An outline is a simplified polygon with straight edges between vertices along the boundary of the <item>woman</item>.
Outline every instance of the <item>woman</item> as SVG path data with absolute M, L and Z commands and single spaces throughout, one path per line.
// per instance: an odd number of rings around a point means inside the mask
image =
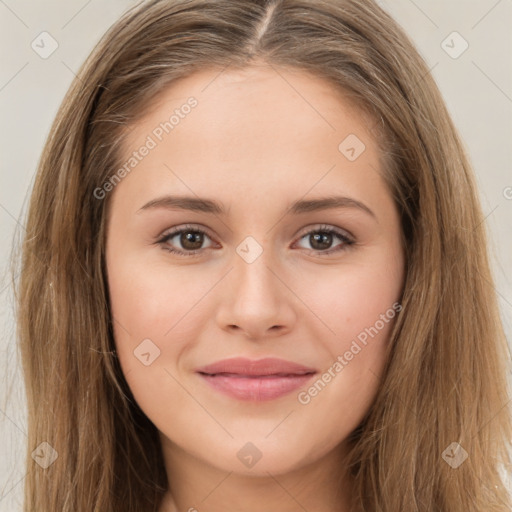
M 485 234 L 472 171 L 439 92 L 413 45 L 393 20 L 371 0 L 180 1 L 142 2 L 112 27 L 90 56 L 64 101 L 46 145 L 31 198 L 18 294 L 20 337 L 29 407 L 29 436 L 25 510 L 175 511 L 188 510 L 445 511 L 506 511 L 512 504 L 499 474 L 508 458 L 512 428 L 506 386 L 507 346 L 500 323 L 485 246 Z

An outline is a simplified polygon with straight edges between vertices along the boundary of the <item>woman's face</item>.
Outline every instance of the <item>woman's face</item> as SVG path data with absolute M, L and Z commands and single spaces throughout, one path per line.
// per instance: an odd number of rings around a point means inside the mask
M 379 154 L 369 120 L 326 82 L 302 73 L 253 66 L 242 71 L 203 71 L 174 83 L 130 133 L 116 185 L 103 184 L 97 200 L 111 193 L 106 255 L 116 347 L 122 370 L 140 408 L 160 431 L 166 461 L 178 460 L 181 453 L 225 471 L 266 475 L 291 471 L 343 452 L 345 438 L 360 424 L 378 389 L 390 331 L 399 308 L 404 266 L 398 214 L 381 174 Z M 235 363 L 206 367 L 231 358 L 245 358 Z M 255 364 L 268 357 L 281 360 Z

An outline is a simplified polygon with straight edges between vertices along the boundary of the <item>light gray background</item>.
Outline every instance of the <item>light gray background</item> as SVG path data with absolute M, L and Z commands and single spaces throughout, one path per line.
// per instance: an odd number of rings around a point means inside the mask
M 15 346 L 12 295 L 9 284 L 8 263 L 15 227 L 23 234 L 23 216 L 42 147 L 57 109 L 77 70 L 105 30 L 134 2 L 129 0 L 78 0 L 56 1 L 0 0 L 0 28 L 2 65 L 0 71 L 1 143 L 0 200 L 0 299 L 1 307 L 0 376 L 0 511 L 16 512 L 21 510 L 25 463 L 26 422 L 21 372 Z M 464 140 L 476 172 L 486 223 L 490 231 L 497 292 L 508 338 L 512 340 L 512 104 L 512 0 L 389 0 L 380 2 L 402 25 L 415 42 L 440 87 L 452 116 Z M 43 31 L 49 32 L 58 43 L 58 48 L 48 59 L 42 59 L 31 47 L 31 43 Z M 440 45 L 455 30 L 469 43 L 469 48 L 455 60 Z M 461 48 L 460 42 L 448 40 L 455 50 Z

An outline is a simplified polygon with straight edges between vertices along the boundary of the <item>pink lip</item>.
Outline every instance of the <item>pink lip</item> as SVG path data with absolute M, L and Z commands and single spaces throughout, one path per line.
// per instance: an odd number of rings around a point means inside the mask
M 210 386 L 219 391 L 238 399 L 245 400 L 260 401 L 274 399 L 289 393 L 306 383 L 317 371 L 312 368 L 292 362 L 274 358 L 266 358 L 256 361 L 244 358 L 234 358 L 224 360 L 196 369 L 196 371 Z

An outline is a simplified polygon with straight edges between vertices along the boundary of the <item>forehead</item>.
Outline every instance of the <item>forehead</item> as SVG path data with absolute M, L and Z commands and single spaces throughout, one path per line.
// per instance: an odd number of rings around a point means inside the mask
M 296 141 L 295 150 L 306 140 L 316 141 L 327 136 L 335 142 L 349 130 L 369 142 L 373 120 L 357 106 L 354 97 L 348 92 L 336 87 L 330 82 L 301 70 L 279 68 L 273 65 L 261 64 L 242 69 L 206 69 L 175 81 L 161 93 L 146 109 L 147 113 L 135 126 L 128 138 L 129 143 L 140 141 L 159 126 L 171 123 L 171 130 L 164 130 L 160 142 L 172 144 L 186 137 L 188 145 L 195 144 L 204 148 L 226 149 L 224 154 L 236 152 L 237 147 L 242 152 L 249 143 L 253 147 L 263 140 L 266 146 Z M 198 134 L 195 140 L 188 139 L 192 131 Z M 192 100 L 196 104 L 192 109 L 186 104 Z M 231 144 L 227 148 L 225 142 L 229 137 Z
M 285 190 L 294 196 L 307 194 L 308 189 L 321 188 L 324 193 L 340 186 L 347 192 L 363 182 L 375 181 L 380 167 L 380 156 L 371 131 L 372 120 L 358 109 L 348 94 L 337 89 L 329 82 L 300 71 L 262 65 L 239 70 L 203 70 L 174 82 L 147 108 L 147 113 L 132 127 L 123 149 L 123 164 L 134 158 L 132 154 L 145 146 L 152 148 L 139 158 L 119 188 L 128 188 L 128 181 L 133 194 L 144 194 L 150 199 L 171 189 L 203 196 L 216 196 L 228 205 L 233 199 L 273 192 L 279 198 Z

